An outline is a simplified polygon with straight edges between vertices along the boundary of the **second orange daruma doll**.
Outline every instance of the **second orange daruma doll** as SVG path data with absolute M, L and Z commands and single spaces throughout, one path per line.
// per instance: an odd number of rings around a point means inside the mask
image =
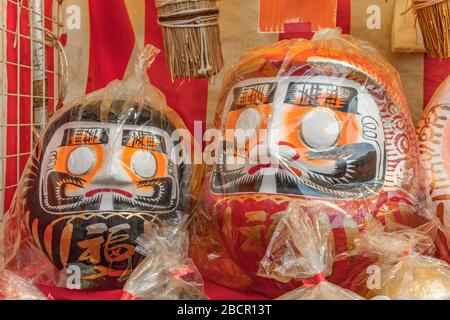
M 257 270 L 277 222 L 291 201 L 316 201 L 329 216 L 334 235 L 336 254 L 352 249 L 354 240 L 368 216 L 380 219 L 389 229 L 399 224 L 416 225 L 426 222 L 431 212 L 428 208 L 429 201 L 418 153 L 418 145 L 409 110 L 398 75 L 392 66 L 374 49 L 366 43 L 349 36 L 343 36 L 336 30 L 321 30 L 313 40 L 290 40 L 246 52 L 239 63 L 228 74 L 223 85 L 216 112 L 215 125 L 224 135 L 223 141 L 213 145 L 218 162 L 207 168 L 199 205 L 197 209 L 191 245 L 191 255 L 204 275 L 211 280 L 234 288 L 259 291 L 274 297 L 292 288 L 296 283 L 280 283 L 257 276 Z M 350 280 L 349 273 L 365 266 L 363 260 L 352 258 L 336 262 L 331 280 L 343 286 Z M 341 210 L 330 210 L 330 206 L 337 206 Z

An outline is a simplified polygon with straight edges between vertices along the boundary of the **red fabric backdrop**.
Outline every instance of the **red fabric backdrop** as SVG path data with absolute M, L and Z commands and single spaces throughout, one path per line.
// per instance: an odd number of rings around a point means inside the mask
M 102 14 L 90 14 L 90 57 L 86 93 L 105 87 L 110 82 L 116 79 L 122 79 L 129 64 L 136 40 L 135 36 L 124 1 L 94 0 L 89 0 L 90 12 L 94 13 L 102 12 Z M 165 54 L 161 51 L 149 71 L 149 75 L 151 82 L 166 94 L 169 106 L 175 109 L 185 121 L 188 127 L 192 132 L 194 120 L 205 121 L 208 89 L 208 80 L 192 80 L 184 79 L 172 81 L 169 71 L 166 65 Z M 145 7 L 145 42 L 163 49 L 163 40 L 161 30 L 157 23 L 156 12 L 154 0 L 146 0 Z

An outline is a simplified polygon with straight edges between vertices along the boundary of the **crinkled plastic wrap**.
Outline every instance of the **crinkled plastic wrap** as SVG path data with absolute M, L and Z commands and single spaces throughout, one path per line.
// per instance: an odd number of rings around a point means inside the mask
M 161 235 L 155 228 L 155 234 L 146 235 L 146 239 L 142 240 L 143 244 L 142 247 L 145 251 L 146 258 L 133 272 L 124 287 L 124 293 L 121 298 L 123 300 L 205 300 L 207 298 L 203 291 L 203 281 L 199 272 L 191 259 L 187 257 L 188 247 L 188 239 L 184 231 L 180 232 L 172 232 L 168 235 Z
M 298 286 L 298 282 L 283 283 L 258 276 L 259 263 L 264 255 L 278 221 L 291 201 L 315 201 L 328 213 L 325 203 L 341 208 L 345 215 L 330 211 L 329 218 L 334 235 L 337 255 L 351 249 L 367 215 L 375 217 L 389 227 L 398 224 L 417 226 L 427 221 L 433 214 L 422 165 L 419 156 L 417 137 L 398 74 L 382 55 L 367 43 L 333 29 L 324 29 L 316 33 L 312 41 L 303 39 L 288 40 L 245 52 L 237 65 L 230 70 L 222 86 L 215 119 L 215 128 L 222 134 L 214 137 L 205 150 L 205 155 L 216 160 L 207 166 L 198 206 L 195 213 L 190 252 L 197 266 L 205 277 L 220 284 L 247 291 L 259 291 L 274 298 Z M 348 284 L 348 272 L 364 265 L 357 257 L 335 262 L 330 280 L 340 285 Z
M 40 290 L 33 285 L 30 281 L 23 278 L 7 270 L 3 270 L 0 274 L 0 300 L 46 300 L 46 298 Z
M 450 158 L 450 75 L 435 92 L 419 122 L 417 128 L 417 133 L 419 137 L 419 146 L 421 155 L 427 175 L 431 197 L 437 209 L 437 215 L 440 219 L 442 223 L 443 229 L 436 239 L 436 244 L 438 257 L 445 260 L 450 263 Z
M 294 201 L 283 215 L 274 231 L 266 252 L 260 264 L 259 275 L 283 282 L 287 282 L 293 279 L 301 280 L 303 286 L 292 291 L 278 298 L 282 300 L 359 300 L 363 298 L 352 292 L 327 281 L 326 277 L 331 276 L 334 260 L 334 237 L 328 216 L 330 210 L 342 214 L 342 209 L 325 203 L 321 206 L 316 202 L 298 202 Z
M 55 113 L 40 138 L 18 187 L 11 209 L 6 213 L 1 227 L 0 248 L 0 270 L 5 268 L 34 283 L 78 289 L 104 289 L 121 288 L 131 273 L 145 257 L 139 245 L 142 239 L 158 230 L 159 236 L 170 238 L 176 231 L 187 238 L 186 223 L 192 200 L 192 191 L 195 186 L 196 167 L 190 159 L 193 140 L 181 119 L 167 104 L 164 95 L 148 81 L 147 70 L 159 50 L 149 45 L 137 56 L 134 75 L 127 79 L 114 81 L 104 88 L 66 105 Z M 173 248 L 171 254 L 185 256 L 184 248 Z
M 378 296 L 385 296 L 391 299 L 412 299 L 417 300 L 450 299 L 450 266 L 445 261 L 426 255 L 432 253 L 434 249 L 433 240 L 424 230 L 410 228 L 391 232 L 385 232 L 380 224 L 372 222 L 356 241 L 355 253 L 372 257 L 374 263 L 368 269 L 355 278 L 352 289 L 367 298 L 372 298 Z

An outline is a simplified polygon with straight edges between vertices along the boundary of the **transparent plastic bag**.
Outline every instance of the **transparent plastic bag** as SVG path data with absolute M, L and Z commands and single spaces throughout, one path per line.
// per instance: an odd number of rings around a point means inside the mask
M 3 270 L 0 274 L 0 300 L 46 300 L 45 295 L 29 281 L 7 270 Z
M 124 293 L 120 299 L 125 300 L 206 300 L 207 298 L 203 291 L 203 281 L 201 276 L 191 259 L 187 257 L 188 247 L 186 234 L 177 232 L 170 232 L 170 237 L 161 235 L 161 231 L 155 230 L 155 234 L 150 235 L 146 235 L 146 239 L 139 239 L 140 249 L 147 258 L 134 270 L 124 287 Z
M 382 226 L 371 220 L 365 230 L 356 241 L 355 253 L 371 257 L 375 262 L 368 269 L 355 278 L 352 289 L 367 298 L 373 298 L 379 296 L 385 296 L 391 299 L 411 299 L 415 300 L 450 299 L 450 266 L 445 261 L 426 255 L 434 252 L 433 240 L 427 231 L 422 228 L 414 229 L 408 228 L 390 232 L 384 231 Z
M 217 132 L 205 149 L 205 159 L 214 159 L 207 166 L 192 229 L 190 254 L 204 277 L 224 285 L 243 290 L 255 291 L 274 297 L 293 289 L 300 284 L 295 281 L 283 283 L 258 276 L 257 271 L 278 221 L 292 201 L 318 201 L 318 206 L 328 203 L 342 209 L 347 215 L 334 216 L 330 211 L 330 219 L 335 239 L 336 253 L 341 254 L 354 246 L 353 241 L 362 227 L 365 216 L 372 215 L 389 227 L 395 224 L 419 226 L 434 215 L 419 155 L 417 138 L 409 109 L 398 74 L 382 55 L 368 43 L 348 35 L 342 35 L 337 29 L 321 29 L 312 40 L 299 39 L 287 40 L 245 52 L 237 65 L 229 71 L 223 83 L 217 106 L 214 126 Z M 348 273 L 362 265 L 358 258 L 336 262 L 330 279 L 341 286 L 349 282 Z
M 164 230 L 168 239 L 174 231 L 187 238 L 187 218 L 193 198 L 192 193 L 196 184 L 197 166 L 191 162 L 191 153 L 194 142 L 191 135 L 176 112 L 169 107 L 162 92 L 149 83 L 147 71 L 160 49 L 148 45 L 137 56 L 134 75 L 124 80 L 115 80 L 104 88 L 65 105 L 54 114 L 41 136 L 17 189 L 11 209 L 6 214 L 1 226 L 0 249 L 0 270 L 5 268 L 37 284 L 65 287 L 73 289 L 110 289 L 122 287 L 132 271 L 145 258 L 137 249 L 137 240 L 148 234 L 153 234 L 155 229 Z M 185 256 L 184 248 L 174 248 L 172 254 Z
M 331 275 L 334 262 L 334 238 L 328 215 L 329 211 L 334 211 L 338 214 L 343 215 L 340 208 L 323 203 L 323 207 L 314 202 L 297 202 L 293 201 L 290 205 L 275 229 L 265 255 L 261 261 L 258 274 L 262 276 L 275 279 L 282 282 L 287 282 L 293 279 L 301 280 L 303 286 L 285 294 L 277 299 L 284 300 L 359 300 L 363 298 L 352 292 L 327 281 L 326 277 Z
M 436 239 L 436 244 L 438 257 L 445 260 L 450 263 L 450 189 L 449 185 L 450 179 L 450 141 L 449 137 L 450 101 L 450 75 L 440 86 L 435 92 L 417 125 L 417 133 L 419 137 L 419 145 L 421 157 L 426 171 L 431 197 L 437 209 L 437 215 L 440 219 L 442 223 L 442 229 Z

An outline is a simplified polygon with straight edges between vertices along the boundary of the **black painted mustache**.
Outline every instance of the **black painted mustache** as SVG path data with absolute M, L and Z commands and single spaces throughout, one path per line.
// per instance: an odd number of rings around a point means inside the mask
M 150 196 L 137 195 L 130 199 L 121 196 L 115 195 L 113 205 L 115 210 L 124 210 L 124 207 L 132 207 L 141 208 L 146 211 L 159 210 L 168 210 L 174 208 L 175 204 L 175 200 L 171 199 L 173 184 L 172 179 L 168 177 L 159 178 L 143 180 L 136 183 L 136 187 L 140 188 L 149 186 L 153 188 L 153 194 Z
M 325 195 L 342 196 L 358 196 L 361 192 L 361 185 L 377 185 L 376 177 L 377 167 L 377 154 L 373 145 L 366 143 L 358 143 L 349 145 L 336 147 L 326 151 L 310 151 L 302 161 L 302 177 L 296 176 L 288 170 L 280 170 L 275 174 L 277 187 L 280 193 Z M 219 193 L 258 192 L 263 177 L 259 175 L 247 175 L 247 165 L 240 169 L 227 170 L 226 163 L 217 165 L 212 173 L 210 187 L 212 192 Z M 315 160 L 327 160 L 327 168 L 321 168 Z M 294 161 L 288 160 L 285 165 L 289 166 L 290 161 L 295 168 Z M 330 166 L 334 170 L 329 170 Z
M 72 185 L 83 189 L 86 183 L 84 179 L 60 172 L 51 172 L 48 177 L 47 182 L 47 194 L 43 195 L 45 204 L 53 211 L 59 212 L 74 211 L 79 211 L 98 210 L 100 207 L 100 203 L 101 195 L 90 198 L 86 198 L 82 195 L 78 196 L 68 196 L 66 193 L 66 186 Z
M 65 191 L 68 185 L 72 185 L 80 188 L 84 188 L 86 183 L 84 179 L 59 172 L 51 172 L 48 177 L 47 184 L 48 192 L 44 197 L 44 202 L 51 210 L 57 212 L 80 211 L 96 211 L 100 209 L 102 194 L 100 193 L 90 198 L 82 195 L 78 196 L 68 196 Z M 173 184 L 171 178 L 166 177 L 139 181 L 136 185 L 139 188 L 151 186 L 153 190 L 152 196 L 134 195 L 131 199 L 120 195 L 114 194 L 113 201 L 113 210 L 140 210 L 144 211 L 163 210 L 168 210 L 175 207 L 175 200 L 171 199 Z
M 377 156 L 375 148 L 371 144 L 365 143 L 359 143 L 343 146 L 339 146 L 327 151 L 311 151 L 307 153 L 308 159 L 306 160 L 325 160 L 334 163 L 335 171 L 331 174 L 323 173 L 312 168 L 308 174 L 311 179 L 319 181 L 326 184 L 339 185 L 344 185 L 359 184 L 369 182 L 375 178 L 377 166 Z

